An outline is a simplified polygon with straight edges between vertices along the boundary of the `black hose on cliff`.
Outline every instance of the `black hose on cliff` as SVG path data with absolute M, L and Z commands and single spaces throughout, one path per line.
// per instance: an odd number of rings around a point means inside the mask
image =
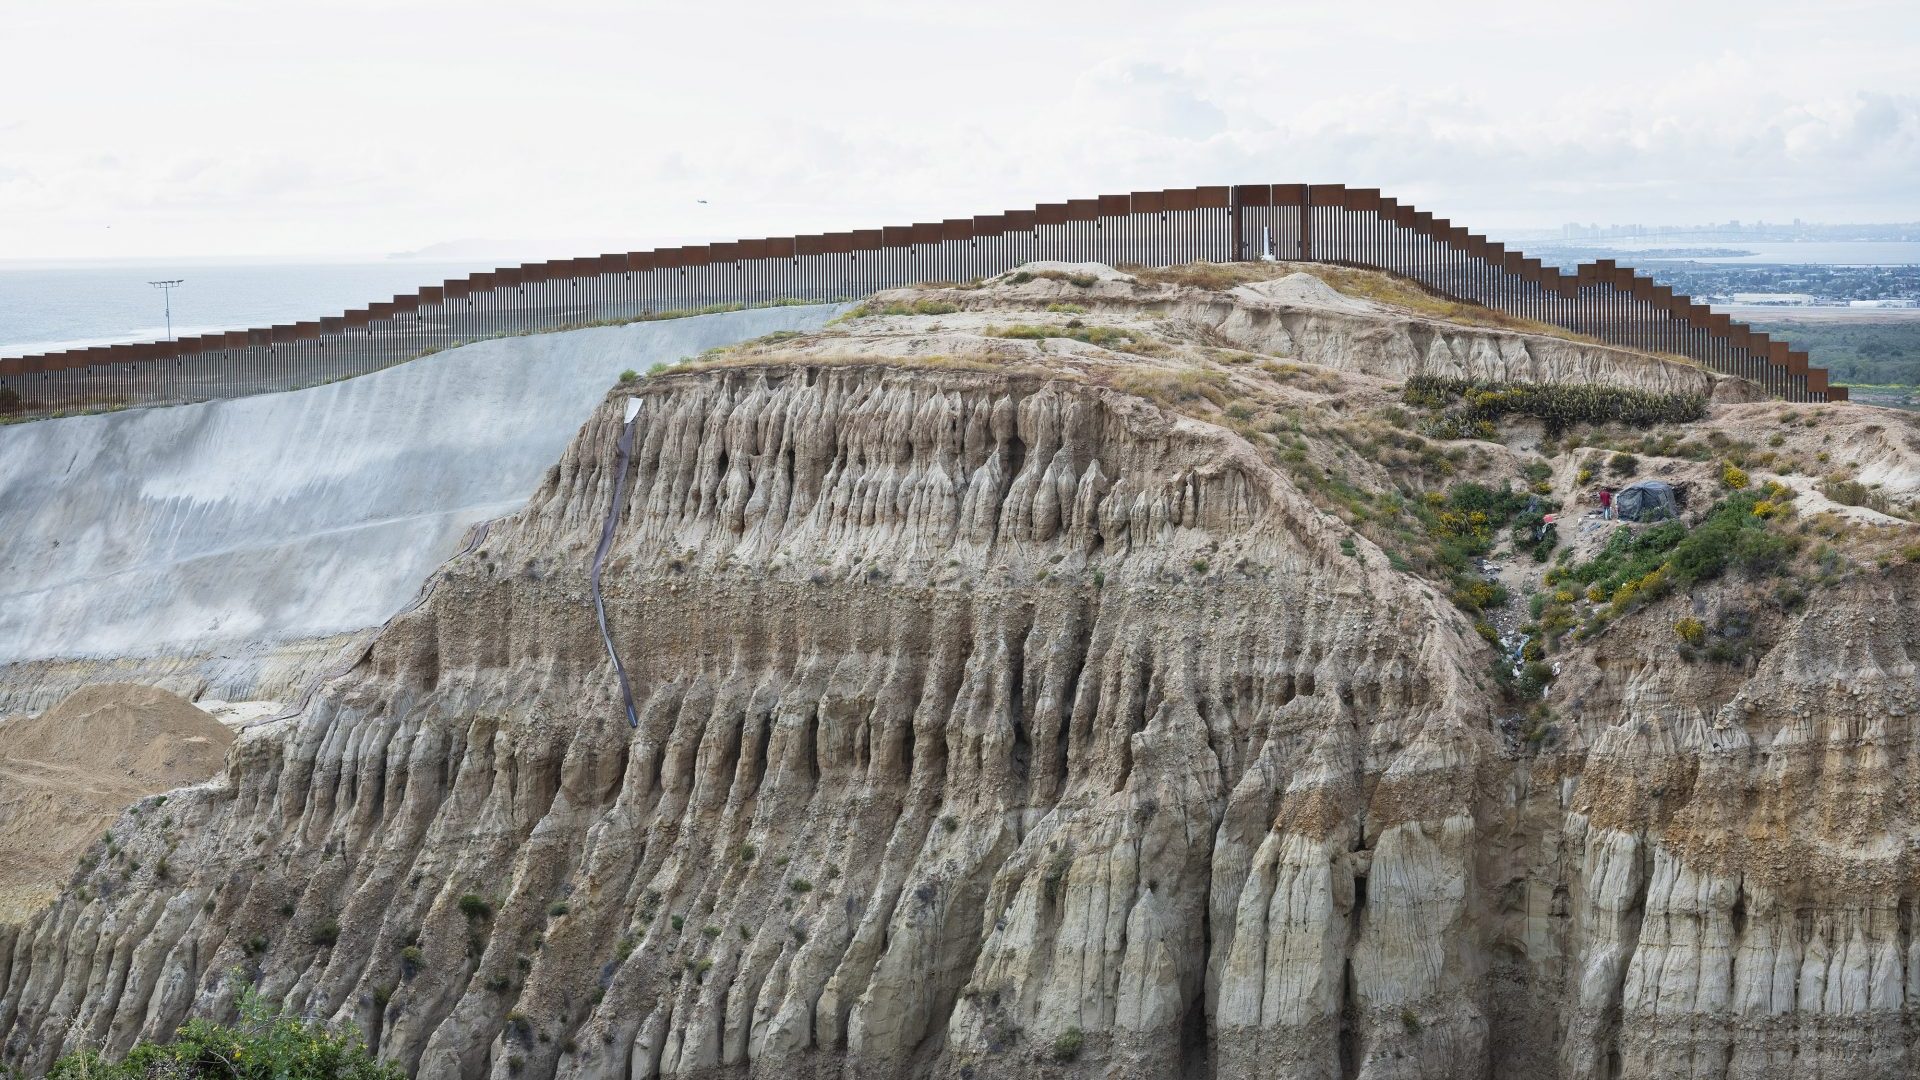
M 625 475 L 628 466 L 639 403 L 639 399 L 627 399 L 627 414 L 617 446 L 618 458 L 615 490 L 603 527 L 601 538 L 591 567 L 590 582 L 597 611 L 600 632 L 607 651 L 615 666 L 630 727 L 637 729 L 637 716 L 628 678 L 610 634 L 601 586 L 602 566 L 611 546 L 616 524 L 622 507 Z

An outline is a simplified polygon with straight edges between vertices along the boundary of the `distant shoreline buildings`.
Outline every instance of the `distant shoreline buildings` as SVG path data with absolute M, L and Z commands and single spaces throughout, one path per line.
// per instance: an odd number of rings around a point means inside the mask
M 1920 241 L 1920 222 L 1826 224 L 1795 219 L 1789 223 L 1732 220 L 1716 223 L 1677 225 L 1566 223 L 1555 229 L 1508 231 L 1516 239 L 1576 241 L 1606 240 L 1693 241 Z

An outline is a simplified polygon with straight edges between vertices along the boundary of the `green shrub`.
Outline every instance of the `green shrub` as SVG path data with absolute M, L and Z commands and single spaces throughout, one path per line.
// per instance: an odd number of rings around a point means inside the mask
M 1754 577 L 1761 577 L 1781 570 L 1798 545 L 1791 538 L 1770 533 L 1763 518 L 1753 514 L 1754 507 L 1761 500 L 1752 492 L 1740 492 L 1717 504 L 1704 521 L 1676 545 L 1669 561 L 1675 584 L 1683 587 L 1715 578 L 1731 566 L 1738 566 Z
M 1527 496 L 1505 488 L 1497 489 L 1471 482 L 1465 482 L 1449 488 L 1443 498 L 1429 497 L 1421 516 L 1430 533 L 1441 541 L 1444 560 L 1457 568 L 1465 566 L 1469 558 L 1488 554 L 1498 531 L 1510 527 L 1515 517 L 1525 512 L 1529 501 Z
M 1699 619 L 1689 616 L 1675 622 L 1673 628 L 1677 636 L 1688 645 L 1698 647 L 1705 643 L 1706 633 L 1706 627 Z
M 549 905 L 548 915 L 554 917 L 559 917 L 567 915 L 570 909 L 568 903 L 564 901 L 556 901 Z
M 1630 454 L 1614 454 L 1608 461 L 1607 468 L 1609 473 L 1617 477 L 1628 477 L 1634 475 L 1638 472 L 1639 464 L 1638 458 Z
M 311 936 L 312 943 L 321 947 L 330 947 L 336 943 L 340 935 L 340 928 L 336 920 L 329 919 L 315 928 Z
M 493 912 L 492 907 L 487 901 L 476 894 L 463 894 L 458 901 L 458 907 L 462 914 L 470 920 L 482 920 L 490 918 Z
M 1067 877 L 1071 869 L 1074 856 L 1070 850 L 1061 850 L 1055 854 L 1049 862 L 1042 880 L 1042 889 L 1044 897 L 1050 905 L 1060 898 Z
M 640 377 L 639 373 L 631 368 L 621 371 L 618 382 L 622 385 L 630 384 L 637 381 Z
M 1765 491 L 1737 491 L 1715 505 L 1692 531 L 1679 521 L 1666 522 L 1641 530 L 1619 529 L 1592 561 L 1549 570 L 1548 581 L 1584 585 L 1588 599 L 1611 601 L 1603 616 L 1610 619 L 1665 594 L 1674 587 L 1685 588 L 1720 576 L 1733 567 L 1756 579 L 1782 572 L 1798 548 L 1797 539 L 1770 531 L 1767 522 L 1782 511 L 1757 512 L 1761 506 L 1791 498 L 1791 492 L 1770 484 Z
M 1540 661 L 1532 661 L 1524 664 L 1519 675 L 1514 679 L 1513 688 L 1514 695 L 1523 700 L 1531 700 L 1541 698 L 1552 678 L 1552 671 L 1550 665 Z
M 1056 1062 L 1074 1062 L 1080 1055 L 1084 1042 L 1084 1035 L 1081 1029 L 1076 1026 L 1069 1028 L 1056 1038 L 1052 1048 L 1052 1057 Z
M 47 1075 L 53 1080 L 361 1080 L 405 1080 L 401 1069 L 375 1061 L 355 1030 L 305 1022 L 267 1007 L 256 991 L 248 987 L 239 994 L 240 1021 L 232 1027 L 194 1018 L 178 1029 L 170 1043 L 138 1042 L 120 1062 L 109 1063 L 92 1048 L 60 1058 Z
M 809 881 L 799 878 L 790 880 L 789 887 L 795 894 L 804 894 L 810 892 L 813 887 Z

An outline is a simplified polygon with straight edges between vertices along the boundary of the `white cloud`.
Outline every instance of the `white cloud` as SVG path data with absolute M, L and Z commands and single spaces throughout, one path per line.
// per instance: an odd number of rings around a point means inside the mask
M 501 0 L 396 4 L 343 0 L 286 7 L 224 0 L 73 0 L 18 12 L 0 49 L 0 256 L 404 251 L 457 237 L 605 237 L 608 245 L 838 228 L 1001 209 L 1071 196 L 1194 183 L 1309 179 L 1379 186 L 1481 229 L 1587 220 L 1801 217 L 1831 220 L 1920 219 L 1920 5 L 1853 0 L 1839 5 L 1616 2 L 1605 12 L 1532 3 L 1313 5 L 1108 2 L 1041 5 L 994 0 L 937 8 L 878 3 L 661 6 L 592 0 L 534 6 Z

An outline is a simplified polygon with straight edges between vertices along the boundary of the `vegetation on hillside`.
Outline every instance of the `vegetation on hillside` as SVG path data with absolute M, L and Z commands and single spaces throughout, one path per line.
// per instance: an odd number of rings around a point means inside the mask
M 121 1061 L 109 1061 L 92 1048 L 63 1056 L 48 1073 L 50 1080 L 404 1080 L 402 1071 L 374 1059 L 356 1032 L 304 1021 L 272 1009 L 250 988 L 240 994 L 241 1021 L 231 1026 L 195 1018 L 179 1029 L 170 1043 L 139 1042 Z
M 990 329 L 989 336 L 1012 339 L 1041 340 L 1056 338 L 1074 340 L 1102 347 L 1123 348 L 1137 348 L 1147 345 L 1147 351 L 1157 351 L 1144 336 L 1133 330 L 1104 326 L 1090 326 L 1075 318 L 1062 325 L 1018 324 Z
M 1643 529 L 1619 528 L 1592 560 L 1555 567 L 1545 575 L 1547 590 L 1536 597 L 1535 614 L 1548 651 L 1570 630 L 1580 639 L 1603 630 L 1608 622 L 1672 592 L 1720 577 L 1731 569 L 1757 580 L 1783 572 L 1801 547 L 1801 539 L 1771 526 L 1791 515 L 1792 490 L 1771 482 L 1762 488 L 1735 491 L 1714 505 L 1699 524 L 1691 528 L 1674 520 Z
M 959 306 L 950 302 L 935 300 L 923 300 L 911 302 L 884 302 L 869 300 L 860 304 L 836 321 L 883 316 L 931 316 L 955 313 L 960 310 Z
M 1415 516 L 1420 520 L 1433 544 L 1429 558 L 1442 571 L 1455 604 L 1472 614 L 1503 605 L 1509 597 L 1500 584 L 1483 579 L 1473 560 L 1490 554 L 1501 532 L 1511 532 L 1515 553 L 1550 550 L 1555 541 L 1535 538 L 1536 529 L 1552 506 L 1534 497 L 1506 488 L 1496 488 L 1465 481 L 1448 489 L 1444 495 L 1436 492 L 1413 504 Z
M 1851 318 L 1835 321 L 1755 322 L 1752 326 L 1774 338 L 1788 340 L 1794 348 L 1808 353 L 1812 364 L 1828 368 L 1832 381 L 1842 384 L 1895 385 L 1920 388 L 1920 320 L 1878 321 Z
M 1549 437 L 1557 437 L 1574 425 L 1617 423 L 1641 429 L 1664 423 L 1689 423 L 1706 416 L 1706 399 L 1698 395 L 1664 393 L 1596 384 L 1558 384 L 1493 382 L 1435 376 L 1414 376 L 1408 380 L 1402 397 L 1406 403 L 1430 411 L 1424 432 L 1435 439 L 1494 438 L 1498 419 L 1513 413 L 1542 421 Z

